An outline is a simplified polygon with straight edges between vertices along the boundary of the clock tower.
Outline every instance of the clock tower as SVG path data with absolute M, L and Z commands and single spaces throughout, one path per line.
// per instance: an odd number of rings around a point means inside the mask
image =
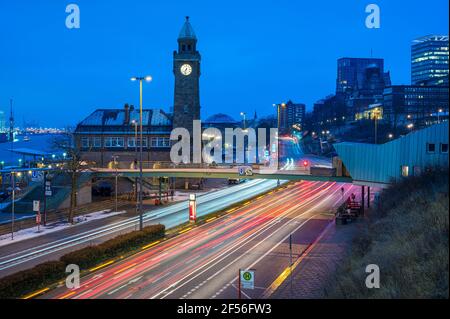
M 175 78 L 174 99 L 173 128 L 184 127 L 192 134 L 193 120 L 200 120 L 200 114 L 199 88 L 200 66 L 201 57 L 199 53 L 196 49 L 197 39 L 187 16 L 178 38 L 178 50 L 173 53 L 173 70 Z

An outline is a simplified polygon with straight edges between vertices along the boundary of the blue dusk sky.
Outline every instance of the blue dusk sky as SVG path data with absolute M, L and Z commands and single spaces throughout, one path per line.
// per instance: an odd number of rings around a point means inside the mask
M 0 110 L 9 113 L 9 99 L 13 98 L 17 124 L 22 125 L 23 121 L 38 123 L 42 126 L 62 127 L 76 124 L 97 108 L 120 108 L 125 103 L 138 105 L 138 85 L 129 81 L 131 75 L 152 74 L 154 81 L 144 86 L 144 107 L 169 109 L 173 103 L 174 79 L 172 71 L 172 53 L 177 47 L 177 37 L 187 14 L 198 38 L 198 49 L 202 55 L 200 87 L 200 97 L 203 119 L 217 112 L 225 112 L 237 119 L 241 110 L 253 115 L 254 109 L 261 116 L 275 113 L 271 104 L 288 100 L 305 103 L 310 111 L 314 102 L 334 92 L 336 77 L 336 60 L 341 57 L 370 57 L 372 51 L 374 57 L 385 58 L 385 69 L 390 71 L 393 84 L 410 84 L 410 44 L 413 39 L 430 34 L 448 34 L 448 0 L 366 0 L 341 0 L 304 1 L 296 0 L 219 1 L 131 0 L 126 1 L 100 0 L 28 0 L 2 1 L 0 3 Z M 372 2 L 381 8 L 381 29 L 369 29 L 365 27 L 365 6 Z M 81 21 L 80 29 L 69 29 L 65 27 L 66 6 L 71 3 L 79 5 Z

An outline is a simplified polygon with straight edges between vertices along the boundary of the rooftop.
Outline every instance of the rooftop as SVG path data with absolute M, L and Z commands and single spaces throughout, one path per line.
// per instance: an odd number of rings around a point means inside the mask
M 132 125 L 133 121 L 139 122 L 139 110 L 134 109 L 130 109 L 128 120 L 126 117 L 126 113 L 125 109 L 97 109 L 80 123 L 79 126 L 115 126 Z M 144 109 L 142 117 L 144 127 L 145 126 L 171 126 L 172 122 L 170 116 L 161 109 Z

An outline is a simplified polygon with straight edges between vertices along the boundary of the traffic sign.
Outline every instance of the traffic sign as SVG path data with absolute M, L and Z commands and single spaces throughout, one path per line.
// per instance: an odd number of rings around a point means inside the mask
M 241 288 L 246 289 L 254 289 L 254 278 L 255 270 L 240 270 L 240 276 Z
M 195 223 L 196 221 L 196 198 L 195 194 L 190 194 L 189 205 L 189 219 L 190 221 Z
M 52 196 L 51 183 L 50 181 L 46 181 L 45 184 L 45 196 Z
M 38 200 L 33 200 L 33 211 L 38 212 L 40 211 L 40 201 Z
M 42 171 L 37 171 L 33 170 L 32 173 L 32 174 L 31 178 L 33 182 L 40 182 L 44 180 L 44 172 Z
M 241 166 L 239 167 L 238 168 L 238 172 L 239 176 L 251 176 L 253 175 L 253 171 L 251 167 L 247 166 Z

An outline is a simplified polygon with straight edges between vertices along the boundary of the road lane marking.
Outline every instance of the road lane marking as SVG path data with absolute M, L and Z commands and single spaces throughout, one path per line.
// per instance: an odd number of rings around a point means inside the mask
M 48 286 L 47 288 L 42 289 L 26 296 L 22 298 L 25 299 L 30 299 L 45 292 L 49 290 Z
M 75 292 L 77 291 L 72 291 L 63 296 L 58 298 L 59 299 L 65 299 L 77 293 Z
M 109 292 L 108 291 L 108 295 L 111 295 L 115 293 L 121 289 L 127 286 L 129 284 L 127 283 L 123 285 Z
M 188 228 L 182 230 L 177 233 L 180 234 L 181 234 L 186 232 L 192 229 L 192 227 L 188 227 Z
M 115 275 L 120 273 L 136 265 L 138 263 L 134 263 L 129 265 L 125 267 L 124 267 L 121 269 L 113 273 Z
M 160 240 L 153 242 L 147 245 L 142 247 L 141 249 L 144 250 L 153 246 L 161 242 L 160 241 Z
M 105 267 L 109 265 L 110 265 L 116 261 L 114 260 L 110 260 L 112 261 L 109 261 L 96 267 L 89 269 L 90 272 L 92 272 Z

